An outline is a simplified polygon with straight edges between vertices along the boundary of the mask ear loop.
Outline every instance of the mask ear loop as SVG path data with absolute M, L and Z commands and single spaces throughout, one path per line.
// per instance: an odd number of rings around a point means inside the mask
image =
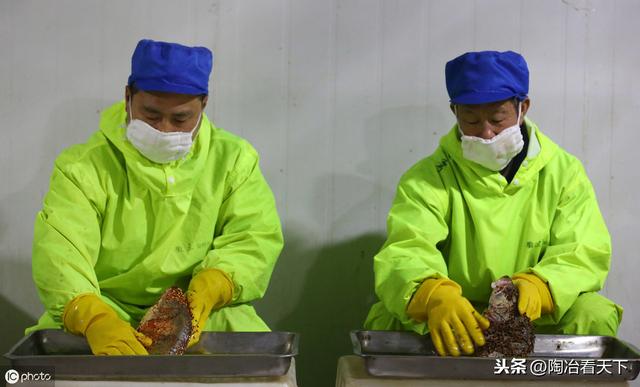
M 133 116 L 132 103 L 132 95 L 130 94 L 127 103 L 128 101 L 129 112 L 129 116 L 130 122 L 134 120 Z
M 200 125 L 203 113 L 202 111 L 199 115 L 197 122 L 194 127 L 190 132 L 191 136 L 192 135 L 194 134 L 196 130 L 198 130 Z

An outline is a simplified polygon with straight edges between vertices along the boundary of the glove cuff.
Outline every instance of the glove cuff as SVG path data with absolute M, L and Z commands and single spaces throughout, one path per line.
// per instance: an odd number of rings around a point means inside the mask
M 407 308 L 407 314 L 414 320 L 422 322 L 427 321 L 427 305 L 435 290 L 442 286 L 448 286 L 455 287 L 461 295 L 461 287 L 455 282 L 447 278 L 430 278 L 423 281 L 416 292 L 414 294 Z
M 62 318 L 63 324 L 67 331 L 74 334 L 85 336 L 88 329 L 92 323 L 99 319 L 108 318 L 113 318 L 118 319 L 117 315 L 113 309 L 103 301 L 100 298 L 97 294 L 91 293 L 86 293 L 78 296 L 71 300 L 65 307 Z
M 534 285 L 538 291 L 540 297 L 541 305 L 541 314 L 547 314 L 552 313 L 554 309 L 554 305 L 550 290 L 547 284 L 541 278 L 534 274 L 526 273 L 519 273 L 512 276 L 513 281 L 517 279 L 526 281 Z
M 232 281 L 226 273 L 218 269 L 206 269 L 199 272 L 196 276 L 204 280 L 206 283 L 209 295 L 213 304 L 213 310 L 224 306 L 230 303 L 233 297 L 234 286 Z

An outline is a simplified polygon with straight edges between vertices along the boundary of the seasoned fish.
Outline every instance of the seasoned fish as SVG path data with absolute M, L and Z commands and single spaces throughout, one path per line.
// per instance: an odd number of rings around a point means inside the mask
M 175 355 L 182 355 L 185 351 L 190 337 L 192 333 L 192 315 L 188 305 L 187 299 L 182 290 L 176 287 L 171 287 L 165 291 L 156 304 L 149 309 L 141 321 L 138 330 L 140 332 L 151 338 L 153 342 L 151 346 L 147 348 L 150 354 Z
M 484 333 L 486 341 L 485 345 L 477 349 L 476 355 L 487 357 L 525 357 L 533 351 L 535 336 L 533 326 L 528 317 L 520 315 L 517 307 L 518 299 L 518 290 L 509 277 L 503 277 L 491 284 L 493 289 L 489 301 L 488 309 L 484 312 L 484 316 L 490 320 L 491 325 Z

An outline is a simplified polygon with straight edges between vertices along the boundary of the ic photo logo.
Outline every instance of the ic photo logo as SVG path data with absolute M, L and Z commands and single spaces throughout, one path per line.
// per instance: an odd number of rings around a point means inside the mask
M 20 375 L 17 371 L 13 369 L 9 369 L 5 374 L 5 381 L 9 384 L 14 384 L 18 382 L 19 380 Z
M 19 383 L 31 382 L 35 381 L 42 382 L 53 381 L 52 374 L 45 372 L 19 372 L 14 369 L 10 369 L 5 372 L 5 380 L 9 385 L 13 385 Z

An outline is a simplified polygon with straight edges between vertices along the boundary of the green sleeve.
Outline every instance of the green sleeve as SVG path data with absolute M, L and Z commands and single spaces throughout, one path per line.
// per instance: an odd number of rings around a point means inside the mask
M 94 268 L 98 256 L 101 240 L 99 212 L 93 201 L 88 198 L 77 179 L 73 178 L 73 174 L 63 169 L 58 159 L 51 178 L 49 190 L 45 197 L 42 210 L 38 213 L 35 221 L 32 254 L 32 268 L 33 278 L 41 300 L 49 314 L 59 323 L 66 304 L 77 295 L 90 292 L 99 294 L 99 287 Z
M 283 245 L 283 237 L 273 195 L 259 168 L 258 156 L 254 149 L 247 144 L 245 148 L 239 156 L 234 169 L 230 174 L 227 192 L 220 209 L 216 225 L 213 246 L 201 264 L 195 268 L 194 275 L 205 268 L 215 268 L 221 270 L 230 276 L 234 284 L 234 292 L 232 303 L 241 303 L 261 298 L 266 291 L 275 264 Z
M 568 184 L 564 187 L 557 205 L 551 226 L 549 244 L 539 262 L 532 270 L 537 275 L 548 282 L 554 302 L 555 310 L 551 318 L 557 323 L 581 293 L 598 291 L 602 288 L 609 270 L 611 254 L 611 239 L 599 209 L 593 188 L 581 164 L 576 160 L 577 170 Z
M 404 324 L 410 324 L 410 317 L 405 313 L 412 296 L 424 279 L 431 277 L 447 277 L 448 273 L 445 261 L 437 245 L 448 237 L 449 229 L 444 217 L 446 209 L 434 189 L 422 179 L 414 179 L 409 173 L 400 181 L 387 221 L 387 239 L 381 250 L 374 258 L 375 286 L 377 295 L 387 309 Z

